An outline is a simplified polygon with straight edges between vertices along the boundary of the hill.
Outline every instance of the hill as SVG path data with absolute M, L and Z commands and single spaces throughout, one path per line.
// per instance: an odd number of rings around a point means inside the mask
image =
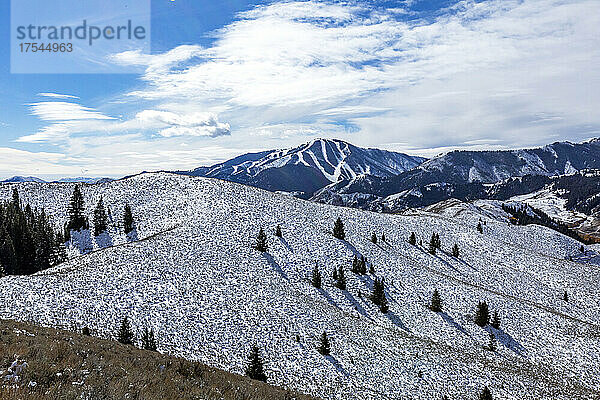
M 110 399 L 140 398 L 145 400 L 160 399 L 197 399 L 212 400 L 255 399 L 308 400 L 312 398 L 299 394 L 190 361 L 154 352 L 142 350 L 115 342 L 64 330 L 41 327 L 9 320 L 0 320 L 0 399 L 75 399 L 79 398 Z M 19 380 L 7 379 L 7 368 L 14 362 L 15 354 L 28 364 L 19 375 Z
M 109 241 L 91 239 L 93 251 L 79 256 L 74 245 L 70 261 L 32 276 L 9 276 L 0 279 L 0 317 L 32 321 L 49 326 L 88 326 L 100 336 L 110 336 L 121 319 L 127 314 L 137 330 L 149 325 L 156 330 L 160 351 L 242 374 L 250 346 L 255 342 L 265 352 L 269 382 L 328 399 L 414 398 L 473 398 L 487 384 L 496 398 L 543 399 L 588 399 L 600 396 L 599 360 L 600 276 L 598 266 L 569 260 L 569 256 L 580 254 L 580 243 L 551 230 L 537 225 L 513 226 L 477 210 L 452 216 L 416 211 L 403 215 L 390 215 L 314 203 L 226 181 L 161 173 L 146 174 L 99 185 L 84 185 L 82 189 L 89 213 L 101 195 L 115 219 Z M 66 206 L 74 185 L 26 183 L 0 186 L 0 198 L 9 198 L 13 186 L 18 188 L 24 203 L 43 207 L 62 226 L 66 217 Z M 484 300 L 501 315 L 501 329 L 476 326 L 473 317 L 477 303 Z M 125 201 L 133 207 L 137 239 L 129 242 L 119 231 Z M 390 311 L 385 315 L 369 299 L 376 278 L 384 278 Z M 375 272 L 360 276 L 350 271 L 354 255 L 365 256 Z M 261 226 L 267 232 L 268 250 L 264 254 L 251 248 Z M 345 268 L 348 290 L 338 290 L 332 277 L 333 268 Z M 317 353 L 319 337 L 325 330 L 331 341 L 331 357 Z M 346 240 L 335 239 L 330 232 L 338 216 L 345 223 Z M 443 312 L 433 312 L 427 307 L 435 288 L 442 296 Z M 323 275 L 322 289 L 310 285 L 311 272 L 316 264 Z M 427 250 L 431 234 L 440 234 L 441 249 L 432 255 Z M 487 350 L 490 332 L 494 336 L 498 351 Z M 450 254 L 455 242 L 460 250 L 459 259 Z M 411 232 L 416 233 L 417 245 L 407 243 Z M 281 225 L 282 238 L 274 236 L 275 226 Z M 380 238 L 377 245 L 369 240 L 374 232 Z M 481 217 L 483 234 L 475 229 Z M 562 300 L 566 290 L 570 301 Z

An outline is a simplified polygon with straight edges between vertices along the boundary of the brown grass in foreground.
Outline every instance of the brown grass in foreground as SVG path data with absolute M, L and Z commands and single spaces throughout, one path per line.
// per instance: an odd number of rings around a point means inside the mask
M 140 349 L 115 342 L 72 332 L 40 327 L 8 320 L 0 320 L 0 370 L 6 371 L 14 360 L 14 354 L 18 355 L 29 364 L 15 385 L 0 377 L 0 399 L 115 399 L 142 400 L 199 399 L 252 400 L 257 399 L 308 400 L 313 398 L 207 366 L 199 363 Z

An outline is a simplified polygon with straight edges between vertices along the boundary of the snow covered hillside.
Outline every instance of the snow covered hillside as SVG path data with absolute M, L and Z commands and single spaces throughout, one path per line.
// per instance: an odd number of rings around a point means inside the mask
M 258 343 L 265 357 L 269 381 L 328 399 L 401 399 L 474 398 L 486 384 L 497 399 L 591 399 L 600 397 L 600 269 L 594 265 L 568 261 L 568 256 L 578 254 L 580 243 L 551 230 L 534 225 L 513 227 L 474 207 L 468 212 L 445 216 L 418 210 L 406 215 L 389 215 L 314 203 L 222 180 L 156 173 L 81 188 L 90 214 L 101 194 L 114 219 L 111 241 L 92 242 L 93 251 L 30 277 L 9 276 L 0 279 L 0 317 L 12 317 L 52 326 L 88 326 L 108 337 L 126 314 L 138 329 L 150 324 L 158 334 L 159 350 L 242 374 L 251 344 Z M 21 183 L 0 186 L 0 198 L 9 198 L 13 187 L 18 187 L 23 203 L 44 207 L 62 226 L 73 184 Z M 481 328 L 473 323 L 474 306 L 482 299 L 501 315 L 501 329 Z M 390 312 L 384 315 L 368 299 L 375 277 L 384 277 Z M 125 201 L 131 204 L 136 222 L 136 239 L 124 237 L 118 227 Z M 363 255 L 374 265 L 375 275 L 359 276 L 349 272 L 354 254 Z M 345 266 L 349 290 L 336 289 L 331 276 L 334 267 Z M 260 227 L 268 233 L 269 250 L 262 254 L 251 247 Z M 326 330 L 333 344 L 330 358 L 317 353 L 318 338 Z M 442 296 L 444 312 L 434 313 L 426 307 L 436 287 Z M 432 233 L 439 233 L 443 249 L 434 256 L 425 251 Z M 323 289 L 312 288 L 309 275 L 317 262 L 323 274 Z M 346 241 L 335 239 L 330 232 L 337 217 L 345 223 Z M 498 340 L 498 352 L 486 350 L 490 331 Z M 448 254 L 455 242 L 461 251 L 459 260 Z M 385 234 L 386 242 L 371 243 L 373 233 Z M 417 247 L 406 242 L 412 230 L 417 234 Z M 284 234 L 281 239 L 272 234 L 279 223 Z M 484 223 L 482 234 L 475 229 L 480 217 Z M 561 299 L 566 290 L 570 301 Z

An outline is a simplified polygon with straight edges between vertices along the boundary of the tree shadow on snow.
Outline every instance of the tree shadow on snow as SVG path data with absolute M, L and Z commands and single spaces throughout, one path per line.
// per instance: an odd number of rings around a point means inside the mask
M 284 279 L 289 280 L 289 279 L 286 273 L 282 270 L 281 266 L 277 263 L 271 255 L 265 252 L 266 253 L 262 253 L 262 255 L 275 271 L 281 275 Z
M 345 247 L 353 253 L 353 255 L 357 256 L 360 259 L 362 256 L 362 254 L 350 243 L 345 240 L 341 240 L 340 242 L 344 244 Z
M 501 329 L 496 329 L 490 326 L 486 326 L 485 330 L 494 335 L 497 341 L 513 352 L 522 357 L 527 357 L 527 349 L 523 346 L 510 335 Z
M 94 238 L 95 241 L 98 248 L 103 248 L 110 247 L 113 245 L 113 241 L 107 231 L 103 232 L 99 235 Z
M 127 234 L 126 237 L 127 242 L 134 242 L 139 240 L 137 230 L 137 228 L 135 228 Z
M 397 326 L 401 329 L 405 331 L 410 333 L 411 331 L 410 330 L 400 319 L 393 311 L 388 311 L 385 315 L 393 324 Z
M 341 309 L 337 303 L 331 297 L 328 292 L 321 288 L 317 289 L 324 298 L 333 306 L 341 310 Z
M 279 237 L 279 241 L 284 245 L 289 252 L 294 252 L 293 250 L 285 238 L 281 237 Z
M 362 306 L 354 297 L 354 296 L 347 291 L 343 291 L 344 295 L 346 298 L 354 307 L 359 313 L 360 314 L 369 319 L 371 319 L 366 311 Z
M 85 254 L 91 252 L 93 249 L 93 244 L 91 234 L 89 229 L 83 229 L 78 231 L 71 231 L 71 244 L 79 250 L 80 254 Z
M 344 376 L 349 377 L 349 374 L 337 360 L 333 356 L 329 355 L 324 357 L 329 361 L 330 362 L 331 362 L 338 372 L 342 373 Z
M 447 323 L 465 335 L 470 337 L 470 334 L 466 331 L 464 327 L 463 327 L 452 318 L 451 316 L 444 312 L 437 312 L 438 315 Z

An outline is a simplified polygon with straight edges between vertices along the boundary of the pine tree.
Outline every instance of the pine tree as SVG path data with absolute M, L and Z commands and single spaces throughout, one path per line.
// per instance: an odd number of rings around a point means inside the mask
M 365 257 L 363 256 L 361 256 L 361 260 L 359 262 L 359 273 L 363 275 L 367 273 L 367 261 Z
M 20 200 L 18 192 L 19 191 L 15 188 L 13 188 L 12 193 L 12 203 L 15 207 L 20 208 L 21 206 Z
M 128 320 L 127 315 L 122 321 L 117 334 L 117 341 L 123 344 L 130 345 L 134 345 L 134 334 L 130 324 Z
M 411 234 L 409 238 L 409 243 L 414 246 L 415 244 L 416 246 L 416 237 L 415 232 L 411 232 Z
M 501 323 L 498 311 L 495 310 L 490 324 L 492 327 L 496 329 L 500 329 Z
M 486 385 L 482 391 L 479 396 L 479 400 L 493 400 L 493 398 L 491 393 L 488 387 Z
M 336 267 L 335 266 L 333 270 L 333 274 L 332 276 L 335 282 L 336 281 L 338 280 L 338 271 Z
M 563 298 L 564 301 L 567 302 L 569 301 L 569 299 L 567 291 L 564 291 Z
M 264 382 L 268 381 L 264 370 L 263 363 L 258 346 L 254 344 L 248 357 L 249 363 L 248 367 L 246 369 L 246 375 L 252 379 Z
M 262 228 L 261 227 L 257 236 L 256 241 L 254 248 L 259 251 L 262 252 L 266 252 L 268 248 L 267 240 L 267 236 Z
M 585 249 L 584 245 L 581 245 L 580 247 L 580 251 L 581 253 L 585 253 Z
M 312 274 L 311 282 L 314 287 L 320 289 L 322 286 L 322 279 L 321 274 L 318 267 L 318 264 L 316 264 L 313 269 Z
M 341 218 L 338 217 L 334 224 L 333 232 L 333 236 L 339 239 L 344 240 L 345 238 L 345 234 L 344 225 L 341 219 Z
M 429 245 L 429 253 L 436 255 L 436 249 L 437 251 L 436 239 L 435 234 L 432 234 Z
M 435 312 L 441 312 L 442 310 L 442 300 L 440 295 L 437 289 L 435 289 L 432 295 L 432 296 L 429 308 L 431 310 Z
M 276 237 L 280 237 L 281 239 L 282 235 L 282 231 L 280 225 L 278 225 L 276 226 L 275 235 Z
M 452 249 L 452 256 L 456 258 L 459 258 L 459 249 L 457 244 L 454 244 L 453 248 Z
M 479 233 L 483 233 L 483 228 L 481 222 L 482 221 L 479 221 L 477 227 L 477 229 Z
M 327 335 L 326 332 L 323 332 L 320 339 L 320 343 L 318 347 L 318 352 L 322 355 L 326 356 L 330 355 L 330 351 L 331 349 L 329 340 Z
M 370 264 L 369 269 L 369 273 L 373 275 L 375 274 L 375 270 L 373 264 Z
M 85 216 L 85 203 L 79 185 L 76 185 L 75 187 L 69 203 L 68 212 L 69 219 L 67 225 L 67 230 L 69 231 L 73 230 L 77 231 L 83 229 L 88 229 L 88 224 L 87 219 Z
M 484 327 L 488 324 L 490 319 L 489 310 L 487 303 L 484 301 L 480 301 L 478 304 L 475 317 L 475 322 L 478 326 L 483 327 Z
M 101 234 L 107 230 L 108 219 L 104 205 L 102 196 L 101 196 L 94 211 L 94 216 L 93 220 L 94 224 L 94 235 L 97 236 Z
M 377 244 L 378 239 L 376 233 L 373 233 L 371 237 L 371 241 L 375 244 Z
M 341 265 L 337 274 L 338 278 L 337 277 L 336 287 L 342 290 L 346 290 L 347 286 L 347 284 L 343 267 Z
M 489 351 L 495 352 L 497 349 L 496 341 L 495 337 L 493 333 L 489 333 L 488 348 Z
M 86 326 L 84 326 L 82 330 L 82 334 L 86 336 L 91 336 L 91 334 L 90 329 Z
M 387 242 L 386 241 L 385 233 L 382 233 L 381 237 L 381 241 L 383 242 Z
M 360 274 L 360 262 L 357 257 L 356 255 L 355 255 L 352 262 L 352 266 L 351 270 L 353 273 Z
M 124 229 L 124 233 L 127 234 L 134 230 L 134 221 L 132 212 L 131 208 L 129 204 L 125 204 L 124 210 L 123 223 Z
M 142 344 L 142 348 L 145 350 L 153 351 L 157 351 L 157 347 L 154 335 L 154 333 L 153 329 L 149 329 L 145 326 L 142 336 L 141 340 Z
M 373 303 L 378 306 L 383 313 L 387 313 L 388 307 L 387 299 L 385 295 L 385 285 L 383 277 L 380 279 L 376 278 L 373 285 L 373 291 L 370 298 Z

